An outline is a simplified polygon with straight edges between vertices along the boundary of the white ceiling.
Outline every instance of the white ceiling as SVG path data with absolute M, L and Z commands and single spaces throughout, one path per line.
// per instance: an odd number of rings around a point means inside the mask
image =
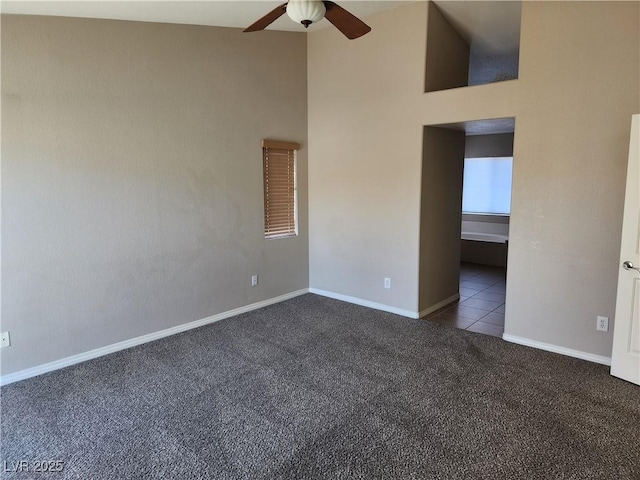
M 516 50 L 520 41 L 521 10 L 522 2 L 518 0 L 498 0 L 494 1 L 472 0 L 462 1 L 440 0 L 434 0 L 439 9 L 464 38 L 478 51 L 495 54 L 499 54 Z
M 441 125 L 436 125 L 438 126 L 454 130 L 464 131 L 467 136 L 476 135 L 484 135 L 508 133 L 513 133 L 515 130 L 515 118 L 509 118 L 489 119 L 470 121 Z
M 68 1 L 45 0 L 35 1 L 1 1 L 1 13 L 114 19 L 166 23 L 172 23 L 232 27 L 246 27 L 273 9 L 285 2 L 285 0 L 206 0 L 202 1 L 184 0 L 161 1 L 155 0 L 122 1 L 114 0 L 110 1 L 100 0 Z M 338 0 L 338 4 L 361 19 L 371 14 L 405 5 L 419 0 L 390 0 L 384 1 L 374 0 Z M 304 27 L 292 21 L 285 15 L 272 24 L 269 29 L 285 31 L 305 31 Z M 309 30 L 319 29 L 330 25 L 324 18 L 316 25 L 312 25 Z
M 233 27 L 245 27 L 286 1 L 282 0 L 207 0 L 202 1 L 184 0 L 139 0 L 135 1 L 107 0 L 60 1 L 55 0 L 3 0 L 0 4 L 2 13 L 44 15 L 110 19 Z M 488 1 L 478 0 L 457 1 L 453 0 L 434 0 L 441 10 L 469 42 L 475 42 L 475 47 L 485 50 L 502 51 L 512 50 L 519 40 L 520 32 L 520 12 L 521 2 L 517 0 Z M 355 15 L 366 20 L 368 15 L 423 0 L 337 0 L 340 5 Z M 304 27 L 292 21 L 285 15 L 272 24 L 268 29 L 305 32 Z M 324 19 L 310 27 L 310 31 L 328 26 L 328 22 Z

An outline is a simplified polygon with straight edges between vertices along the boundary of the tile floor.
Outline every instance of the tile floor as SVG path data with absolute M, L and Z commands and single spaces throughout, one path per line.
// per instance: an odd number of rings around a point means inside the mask
M 505 268 L 487 266 L 468 263 L 462 263 L 460 274 L 460 301 L 449 305 L 425 317 L 425 320 L 440 323 L 475 332 L 501 337 L 504 331 L 506 272 Z

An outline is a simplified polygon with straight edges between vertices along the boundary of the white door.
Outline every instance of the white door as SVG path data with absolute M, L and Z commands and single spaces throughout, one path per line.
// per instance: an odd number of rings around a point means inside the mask
M 611 374 L 633 383 L 640 385 L 640 115 L 633 115 L 631 133 L 622 234 L 620 263 L 612 356 Z

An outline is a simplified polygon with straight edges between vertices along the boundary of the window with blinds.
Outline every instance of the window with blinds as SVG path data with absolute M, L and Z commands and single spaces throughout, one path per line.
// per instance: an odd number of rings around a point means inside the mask
M 268 140 L 262 140 L 263 154 L 264 200 L 264 224 L 265 238 L 269 239 L 293 236 L 297 235 L 297 192 L 296 169 L 296 151 L 300 148 L 299 144 L 287 142 Z
M 462 209 L 464 213 L 478 213 L 502 215 L 510 215 L 513 157 L 486 157 L 484 158 L 464 158 L 463 196 Z

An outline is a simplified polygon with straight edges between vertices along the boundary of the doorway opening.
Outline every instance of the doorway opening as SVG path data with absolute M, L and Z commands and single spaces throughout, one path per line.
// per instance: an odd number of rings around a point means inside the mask
M 421 318 L 439 323 L 480 333 L 501 337 L 504 331 L 506 299 L 511 187 L 511 172 L 513 161 L 514 118 L 503 118 L 424 127 L 423 143 L 423 174 L 422 178 L 419 299 Z

